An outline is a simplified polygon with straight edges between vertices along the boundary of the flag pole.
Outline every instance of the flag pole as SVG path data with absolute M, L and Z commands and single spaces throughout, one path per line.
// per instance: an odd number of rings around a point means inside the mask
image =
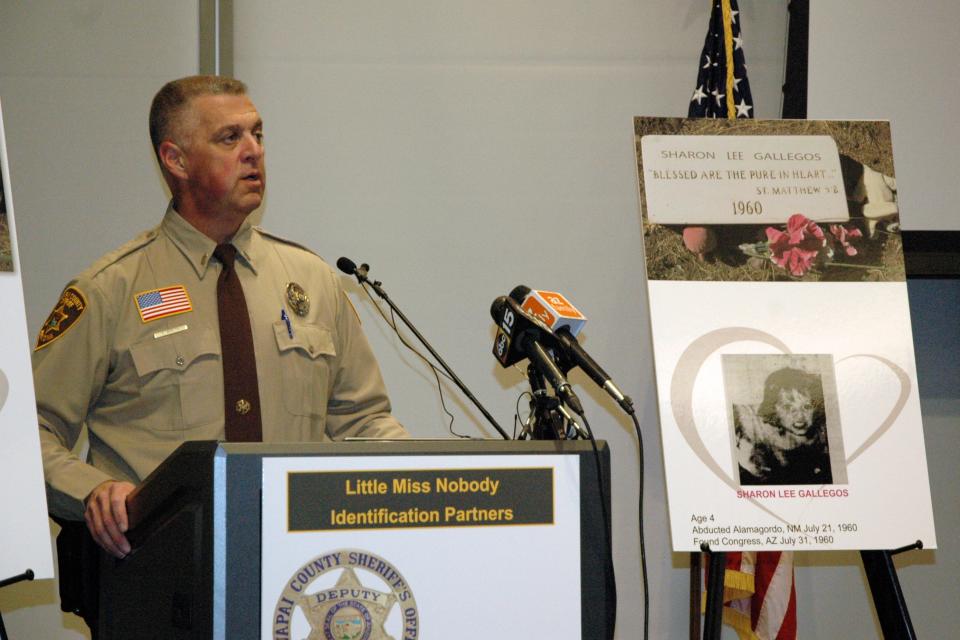
M 724 588 L 727 552 L 717 552 L 711 551 L 708 543 L 701 543 L 701 553 L 708 554 L 708 572 L 706 590 L 706 608 L 703 626 L 703 640 L 719 640 L 721 634 L 724 593 Z
M 702 574 L 701 552 L 690 552 L 690 570 L 689 568 L 690 579 L 689 613 L 690 617 L 689 632 L 689 640 L 700 640 L 701 634 Z

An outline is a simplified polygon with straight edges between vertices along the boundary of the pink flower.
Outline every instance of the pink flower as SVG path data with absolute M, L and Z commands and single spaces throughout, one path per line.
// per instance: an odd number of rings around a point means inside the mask
M 766 230 L 772 260 L 779 266 L 786 269 L 794 276 L 801 276 L 810 270 L 826 241 L 823 231 L 818 225 L 801 214 L 797 213 L 792 215 L 788 220 L 785 232 L 769 226 Z
M 834 238 L 834 242 L 840 246 L 848 256 L 854 256 L 858 253 L 857 249 L 850 244 L 848 238 L 858 238 L 862 237 L 862 233 L 859 229 L 853 228 L 848 229 L 840 225 L 830 225 L 829 229 Z

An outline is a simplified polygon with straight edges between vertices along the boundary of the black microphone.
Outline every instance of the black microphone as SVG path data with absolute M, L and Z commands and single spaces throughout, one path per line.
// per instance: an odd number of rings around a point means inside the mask
M 352 275 L 357 277 L 361 284 L 366 281 L 369 269 L 369 265 L 364 263 L 357 267 L 355 263 L 350 259 L 346 257 L 340 257 L 337 261 L 337 266 L 340 270 L 348 275 Z
M 340 270 L 348 275 L 354 275 L 357 269 L 356 264 L 350 259 L 346 257 L 340 257 L 336 263 L 337 266 Z
M 568 326 L 561 326 L 551 332 L 560 347 L 561 357 L 569 361 L 570 367 L 577 366 L 616 401 L 626 413 L 631 415 L 635 412 L 631 398 L 627 396 L 613 383 L 612 379 L 592 357 L 586 352 Z M 510 292 L 510 298 L 522 306 L 527 298 L 531 293 L 531 289 L 523 285 L 518 285 Z M 558 312 L 555 317 L 561 317 Z
M 582 405 L 560 368 L 548 352 L 547 348 L 556 349 L 559 345 L 552 331 L 540 320 L 526 313 L 515 300 L 506 296 L 500 296 L 491 304 L 491 314 L 498 327 L 493 349 L 493 353 L 503 367 L 507 367 L 527 357 L 552 385 L 560 398 L 564 402 L 577 414 L 583 415 Z

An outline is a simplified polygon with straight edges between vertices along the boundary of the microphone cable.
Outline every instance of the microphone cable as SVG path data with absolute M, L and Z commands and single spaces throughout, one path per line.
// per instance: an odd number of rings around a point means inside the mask
M 505 440 L 509 440 L 509 436 L 463 382 L 399 308 L 393 302 L 381 286 L 380 281 L 368 279 L 369 265 L 363 263 L 358 268 L 353 261 L 345 257 L 340 257 L 337 261 L 337 268 L 348 275 L 354 275 L 380 313 L 392 328 L 403 344 L 427 363 L 434 372 L 439 387 L 442 387 L 436 368 L 433 363 L 406 342 L 395 325 L 394 313 L 400 318 L 409 330 L 413 333 L 434 359 L 444 370 L 447 376 L 474 405 L 483 415 L 489 423 Z M 394 321 L 387 320 L 380 307 L 374 300 L 367 287 L 368 284 L 378 296 L 387 303 L 391 310 L 391 317 Z M 441 388 L 440 388 L 441 402 L 447 415 L 451 418 L 449 427 L 451 434 L 457 437 L 465 437 L 453 431 L 453 416 L 446 407 Z
M 640 551 L 641 573 L 643 593 L 643 605 L 644 627 L 643 636 L 644 640 L 649 639 L 649 591 L 648 574 L 645 547 L 644 520 L 643 515 L 644 507 L 645 473 L 643 440 L 639 421 L 635 413 L 630 413 L 637 436 L 639 459 L 638 463 L 639 479 L 638 524 Z
M 453 380 L 446 372 L 441 370 L 423 354 L 407 341 L 397 326 L 393 310 L 391 309 L 389 318 L 367 288 L 367 284 L 364 281 L 361 285 L 364 292 L 383 319 L 393 331 L 403 345 L 405 347 L 417 356 L 429 367 L 435 378 L 442 410 L 449 418 L 447 429 L 453 436 L 463 439 L 470 439 L 470 436 L 458 433 L 453 428 L 455 417 L 448 409 L 446 405 L 441 381 L 439 376 L 441 375 L 452 382 Z
M 527 423 L 520 415 L 520 403 L 526 395 L 532 398 L 532 393 L 528 391 L 523 391 L 518 396 L 516 400 L 513 424 L 513 429 L 512 440 L 518 440 L 517 427 L 518 423 L 524 427 L 521 430 L 521 435 L 526 431 Z

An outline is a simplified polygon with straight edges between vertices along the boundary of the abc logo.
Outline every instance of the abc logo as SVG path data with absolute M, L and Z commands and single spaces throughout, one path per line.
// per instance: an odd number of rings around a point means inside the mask
M 502 332 L 498 332 L 498 334 L 495 346 L 495 351 L 498 358 L 502 358 L 506 352 L 508 344 L 508 339 L 506 335 Z

